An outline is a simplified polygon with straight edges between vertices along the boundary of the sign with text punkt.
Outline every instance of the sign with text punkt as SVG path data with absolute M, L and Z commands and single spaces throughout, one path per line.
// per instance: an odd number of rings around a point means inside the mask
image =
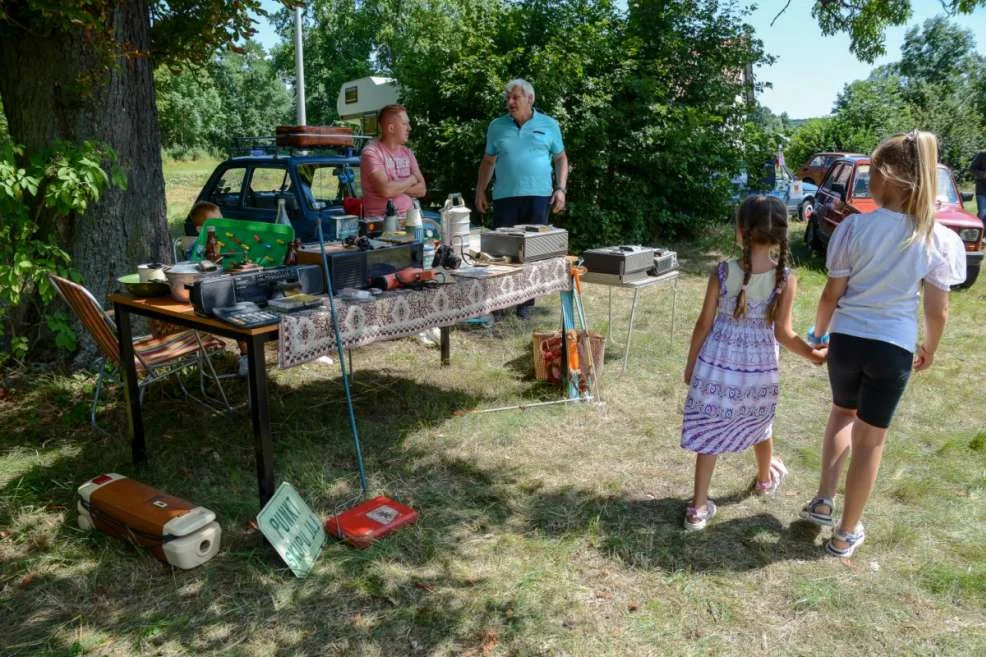
M 325 532 L 321 521 L 311 510 L 291 484 L 283 482 L 272 497 L 257 516 L 257 523 L 260 530 L 277 551 L 298 578 L 303 578 L 308 574 L 319 555 L 325 541 Z

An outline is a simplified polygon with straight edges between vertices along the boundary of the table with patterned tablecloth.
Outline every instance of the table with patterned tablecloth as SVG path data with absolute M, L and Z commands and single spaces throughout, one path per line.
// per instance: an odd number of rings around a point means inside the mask
M 513 306 L 533 298 L 572 289 L 566 257 L 559 257 L 532 263 L 526 263 L 510 274 L 486 278 L 456 278 L 454 282 L 418 290 L 405 289 L 384 294 L 368 302 L 335 301 L 342 341 L 345 347 L 358 347 L 378 341 L 413 336 L 431 327 L 445 327 L 470 318 Z M 285 315 L 280 319 L 279 336 L 279 367 L 287 368 L 336 352 L 335 337 L 328 308 Z

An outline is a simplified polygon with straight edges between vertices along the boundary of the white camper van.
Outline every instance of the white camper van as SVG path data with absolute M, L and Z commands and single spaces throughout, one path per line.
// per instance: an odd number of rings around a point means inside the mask
M 337 99 L 337 112 L 341 120 L 359 120 L 361 128 L 361 134 L 374 136 L 377 132 L 376 116 L 380 109 L 387 105 L 397 103 L 399 88 L 396 79 L 372 76 L 345 82 L 341 87 Z

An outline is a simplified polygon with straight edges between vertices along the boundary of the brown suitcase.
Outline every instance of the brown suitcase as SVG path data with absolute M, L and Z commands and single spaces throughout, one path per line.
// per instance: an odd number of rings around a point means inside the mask
M 336 126 L 277 126 L 276 131 L 276 146 L 303 148 L 328 147 L 339 147 L 354 146 L 352 128 Z
M 212 511 L 116 473 L 109 473 L 95 477 L 81 485 L 78 490 L 78 524 L 83 529 L 96 528 L 110 535 L 131 541 L 148 549 L 160 560 L 180 568 L 189 569 L 208 561 L 218 552 L 221 536 L 221 530 Z

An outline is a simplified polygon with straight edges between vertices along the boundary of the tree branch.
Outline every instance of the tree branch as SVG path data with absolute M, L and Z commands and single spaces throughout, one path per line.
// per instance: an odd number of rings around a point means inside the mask
M 783 8 L 777 13 L 770 23 L 770 27 L 772 27 L 778 18 L 787 10 L 791 3 L 791 0 L 787 0 L 787 2 Z

